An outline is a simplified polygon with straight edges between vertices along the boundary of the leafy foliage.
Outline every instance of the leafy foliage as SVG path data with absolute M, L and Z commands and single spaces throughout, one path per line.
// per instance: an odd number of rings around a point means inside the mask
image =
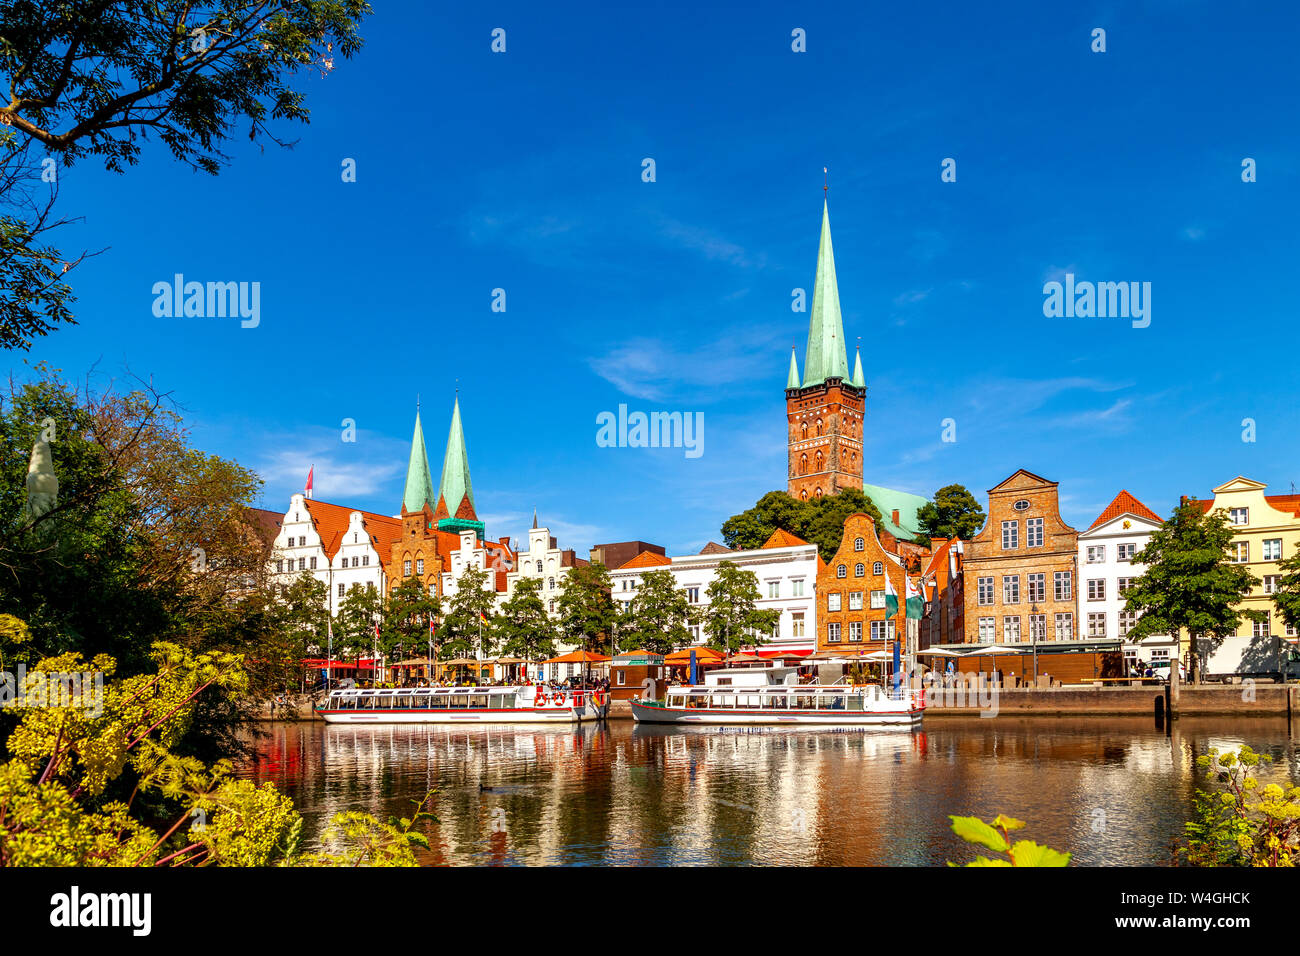
M 978 501 L 964 485 L 950 484 L 938 490 L 931 501 L 918 510 L 917 517 L 927 540 L 932 537 L 971 539 L 979 532 L 985 523 L 986 517 Z
M 1148 565 L 1145 573 L 1136 579 L 1127 595 L 1125 610 L 1141 614 L 1127 638 L 1136 642 L 1149 635 L 1190 633 L 1194 679 L 1199 679 L 1201 642 L 1215 645 L 1236 631 L 1243 618 L 1258 620 L 1262 613 L 1235 607 L 1259 581 L 1245 566 L 1229 563 L 1228 552 L 1234 533 L 1223 511 L 1205 513 L 1195 504 L 1184 503 L 1152 534 L 1144 548 L 1133 556 L 1133 562 Z
M 830 496 L 799 501 L 783 491 L 773 491 L 762 496 L 754 507 L 733 516 L 723 523 L 721 530 L 724 542 L 729 548 L 745 550 L 760 548 L 775 530 L 781 529 L 817 546 L 824 560 L 831 560 L 842 539 L 845 519 L 851 514 L 860 512 L 870 515 L 878 527 L 883 523 L 880 511 L 861 490 L 849 488 Z
M 386 602 L 381 629 L 381 651 L 386 655 L 398 653 L 402 656 L 427 653 L 429 642 L 429 621 L 435 621 L 441 612 L 441 601 L 436 595 L 432 595 L 418 577 L 408 577 L 392 590 Z M 434 641 L 437 645 L 440 639 L 435 627 Z
M 1178 857 L 1193 866 L 1214 866 L 1294 867 L 1300 857 L 1300 786 L 1260 785 L 1252 769 L 1272 759 L 1244 745 L 1238 752 L 1221 753 L 1216 748 L 1198 758 L 1197 765 L 1224 787 L 1220 792 L 1197 790 L 1194 819 L 1185 825 L 1186 843 L 1178 849 Z
M 513 593 L 502 605 L 496 623 L 496 630 L 505 653 L 531 662 L 554 656 L 557 625 L 548 613 L 542 595 L 542 578 L 520 577 L 516 582 Z
M 1027 840 L 1011 841 L 1010 833 L 1025 826 L 1025 822 L 1000 814 L 989 824 L 979 818 L 950 815 L 952 830 L 966 842 L 973 843 L 1004 855 L 1005 859 L 981 856 L 963 865 L 969 867 L 1064 867 L 1069 865 L 1071 854 L 1058 851 Z M 959 865 L 949 862 L 949 866 Z
M 607 569 L 599 561 L 573 568 L 562 578 L 560 595 L 557 601 L 560 634 L 565 642 L 594 652 L 602 648 L 610 649 L 610 638 L 618 613 L 611 595 L 611 584 Z
M 692 641 L 689 625 L 696 623 L 697 615 L 684 592 L 677 588 L 675 578 L 668 570 L 654 570 L 644 572 L 632 599 L 627 604 L 618 622 L 620 650 L 644 649 L 656 653 L 667 653 Z
M 489 585 L 490 571 L 470 566 L 464 569 L 456 582 L 456 590 L 449 603 L 449 607 L 440 629 L 445 631 L 447 652 L 460 656 L 474 656 L 476 650 L 481 650 L 485 657 L 492 653 L 495 639 L 492 617 L 496 604 L 496 593 Z M 489 618 L 485 623 L 482 616 Z
M 741 568 L 729 561 L 721 561 L 707 589 L 708 604 L 703 613 L 703 624 L 709 646 L 728 653 L 742 643 L 759 644 L 766 642 L 779 621 L 780 611 L 757 608 L 760 594 L 757 575 L 752 571 Z

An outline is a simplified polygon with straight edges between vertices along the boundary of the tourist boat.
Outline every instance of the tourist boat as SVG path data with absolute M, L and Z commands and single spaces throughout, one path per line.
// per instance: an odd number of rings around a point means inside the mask
M 591 690 L 556 690 L 528 685 L 509 686 L 385 689 L 333 689 L 316 713 L 328 723 L 357 724 L 534 723 L 558 724 L 603 719 L 608 712 L 609 698 L 606 692 Z
M 663 700 L 632 699 L 631 706 L 635 721 L 649 723 L 739 725 L 915 726 L 921 723 L 925 705 L 923 691 L 901 688 L 893 693 L 877 685 L 829 684 L 798 684 L 797 668 L 777 666 L 754 669 L 718 670 L 706 675 L 705 685 L 676 685 L 668 687 Z

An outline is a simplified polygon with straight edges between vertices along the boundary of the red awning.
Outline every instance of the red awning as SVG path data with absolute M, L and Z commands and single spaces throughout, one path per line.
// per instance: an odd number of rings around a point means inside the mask
M 800 658 L 808 656 L 814 652 L 814 648 L 808 647 L 780 649 L 766 648 L 759 647 L 754 653 L 763 658 Z

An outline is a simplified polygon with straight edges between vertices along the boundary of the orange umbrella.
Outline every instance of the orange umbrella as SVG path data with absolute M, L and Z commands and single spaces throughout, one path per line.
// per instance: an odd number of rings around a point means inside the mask
M 546 660 L 541 663 L 559 664 L 578 663 L 598 663 L 611 661 L 610 657 L 596 653 L 589 652 L 584 649 Z
M 691 650 L 695 651 L 697 663 L 717 662 L 723 660 L 723 655 L 712 648 L 704 646 L 682 649 L 665 656 L 665 664 L 689 664 Z

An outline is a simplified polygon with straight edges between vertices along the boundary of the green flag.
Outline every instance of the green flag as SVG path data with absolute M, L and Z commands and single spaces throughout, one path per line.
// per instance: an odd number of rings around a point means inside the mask
M 924 603 L 922 595 L 911 579 L 905 575 L 906 598 L 905 607 L 905 617 L 909 619 L 922 619 Z
M 885 600 L 886 618 L 892 618 L 898 614 L 899 601 L 897 592 L 893 586 L 891 578 L 887 572 L 885 576 Z

